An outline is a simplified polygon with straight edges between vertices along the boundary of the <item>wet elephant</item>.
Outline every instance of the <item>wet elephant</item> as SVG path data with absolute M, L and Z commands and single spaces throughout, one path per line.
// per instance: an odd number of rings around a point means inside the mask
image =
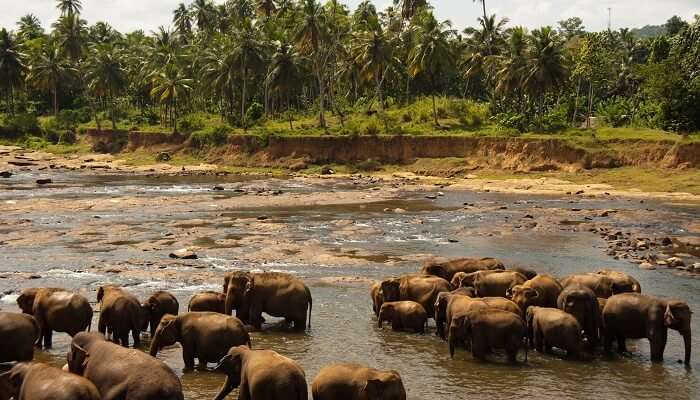
M 213 291 L 203 291 L 192 296 L 188 304 L 188 312 L 215 312 L 225 314 L 225 310 L 226 294 Z
M 261 329 L 263 312 L 275 317 L 284 317 L 287 323 L 293 323 L 295 331 L 302 331 L 306 328 L 307 314 L 308 310 L 308 326 L 311 326 L 312 297 L 309 289 L 301 280 L 289 274 L 273 272 L 255 273 L 237 272 L 226 276 L 225 286 L 227 290 L 226 305 L 226 314 L 230 315 L 235 308 L 236 314 L 244 323 L 248 323 L 257 329 Z
M 182 348 L 183 358 L 186 368 L 191 369 L 195 366 L 195 358 L 197 358 L 201 366 L 206 367 L 206 363 L 218 363 L 226 354 L 228 349 L 235 346 L 246 344 L 251 345 L 250 337 L 242 322 L 236 317 L 214 312 L 188 312 L 177 316 L 165 315 L 162 319 L 157 329 L 151 344 L 150 353 L 155 358 L 161 349 L 179 342 Z
M 163 316 L 167 314 L 173 315 L 177 315 L 179 311 L 179 302 L 171 293 L 164 291 L 157 291 L 148 298 L 142 305 L 142 330 L 145 331 L 150 327 L 150 334 L 152 338 Z
M 526 327 L 522 318 L 517 314 L 511 312 L 490 308 L 483 310 L 471 311 L 457 315 L 453 319 L 449 329 L 448 340 L 450 356 L 453 357 L 456 344 L 461 341 L 471 342 L 471 351 L 474 358 L 484 360 L 487 354 L 493 349 L 504 349 L 511 363 L 515 363 L 517 359 L 517 354 L 526 335 Z
M 386 321 L 390 322 L 393 330 L 398 331 L 410 331 L 418 333 L 424 333 L 428 317 L 427 313 L 421 304 L 413 301 L 397 301 L 393 302 L 384 302 L 381 307 L 378 317 L 378 327 L 382 328 L 382 322 Z
M 564 287 L 557 300 L 557 308 L 573 315 L 577 320 L 582 328 L 587 339 L 589 348 L 593 349 L 599 345 L 602 323 L 598 299 L 593 291 L 589 287 L 572 283 L 571 285 Z
M 375 316 L 378 316 L 381 307 L 383 302 L 383 295 L 381 291 L 381 282 L 374 282 L 370 289 L 370 294 L 372 301 L 372 308 Z
M 534 347 L 540 352 L 550 352 L 552 347 L 555 347 L 567 351 L 567 356 L 576 358 L 583 354 L 583 338 L 581 334 L 581 327 L 574 316 L 557 308 L 531 306 L 527 309 L 526 318 L 530 347 Z
M 511 271 L 504 271 L 499 273 L 492 273 L 476 272 L 473 281 L 473 286 L 477 297 L 506 297 L 508 290 L 514 286 L 521 284 L 527 281 L 527 278 L 519 272 Z
M 545 274 L 541 274 L 519 285 L 512 286 L 507 293 L 507 297 L 519 306 L 523 315 L 529 306 L 551 307 L 556 309 L 558 297 L 562 290 L 562 286 L 554 277 Z
M 40 337 L 40 328 L 34 317 L 30 315 L 10 312 L 0 312 L 0 363 L 18 361 L 31 361 L 34 356 L 34 346 L 36 342 Z
M 575 274 L 567 276 L 560 281 L 563 288 L 573 285 L 580 285 L 588 287 L 595 293 L 597 297 L 607 298 L 616 293 L 613 280 L 607 276 L 594 273 L 586 273 L 582 274 Z
M 93 310 L 88 301 L 84 296 L 57 288 L 32 288 L 23 290 L 17 301 L 23 312 L 34 316 L 39 326 L 41 332 L 37 344 L 41 346 L 42 338 L 45 347 L 52 347 L 52 331 L 67 333 L 72 337 L 79 332 L 89 330 L 93 315 Z
M 93 383 L 82 377 L 42 363 L 18 363 L 10 371 L 0 376 L 0 381 L 6 380 L 10 385 L 0 383 L 0 389 L 4 386 L 9 389 L 16 400 L 100 400 L 101 398 L 98 390 Z M 4 398 L 0 393 L 0 400 L 5 400 L 10 398 Z
M 687 303 L 678 300 L 666 299 L 635 293 L 625 293 L 612 296 L 606 302 L 603 313 L 606 334 L 605 339 L 605 350 L 610 352 L 613 339 L 617 339 L 619 352 L 626 351 L 625 339 L 630 338 L 634 339 L 647 338 L 650 343 L 652 361 L 658 362 L 662 361 L 667 339 L 667 332 L 669 328 L 676 330 L 681 334 L 684 340 L 685 351 L 684 364 L 690 364 L 692 339 L 691 330 L 691 317 L 692 313 Z
M 437 330 L 437 335 L 445 339 L 454 315 L 480 309 L 493 308 L 511 312 L 520 315 L 520 309 L 516 304 L 506 298 L 498 297 L 473 298 L 462 294 L 458 291 L 465 288 L 461 288 L 452 292 L 444 292 L 439 294 L 436 300 L 435 309 L 435 315 Z
M 455 273 L 461 272 L 470 273 L 482 270 L 504 270 L 504 264 L 498 259 L 488 258 L 464 258 L 454 259 L 443 262 L 429 261 L 425 262 L 421 269 L 421 273 L 440 277 L 448 281 L 451 281 Z
M 124 347 L 129 347 L 129 333 L 131 333 L 134 341 L 134 347 L 140 346 L 140 333 L 143 326 L 141 320 L 142 313 L 141 304 L 135 296 L 123 289 L 115 286 L 107 285 L 99 288 L 97 294 L 97 301 L 101 304 L 100 313 L 98 324 L 98 331 L 104 335 L 111 333 L 113 342 L 120 342 Z
M 613 281 L 613 291 L 617 294 L 621 293 L 632 292 L 641 293 L 641 284 L 635 278 L 628 274 L 623 272 L 607 269 L 601 269 L 596 272 L 596 274 L 606 276 Z
M 179 379 L 170 368 L 164 363 L 139 350 L 125 348 L 106 340 L 104 336 L 98 333 L 81 332 L 74 337 L 68 357 L 68 367 L 70 372 L 84 377 L 91 381 L 98 389 L 103 400 L 184 400 L 181 384 Z
M 252 350 L 245 346 L 232 347 L 221 360 L 215 370 L 223 372 L 227 375 L 226 381 L 216 396 L 214 400 L 223 400 L 234 388 L 239 388 L 239 399 L 260 400 L 308 400 L 308 390 L 304 371 L 296 362 L 273 351 L 267 350 Z
M 313 400 L 406 400 L 406 392 L 400 374 L 395 371 L 382 371 L 357 364 L 342 363 L 325 366 L 312 381 L 312 392 Z
M 425 275 L 421 274 L 417 275 L 412 274 L 396 278 L 392 278 L 382 281 L 381 287 L 384 301 L 391 301 L 410 300 L 420 303 L 424 308 L 430 317 L 434 316 L 434 307 L 435 301 L 439 293 L 451 291 L 451 287 L 449 282 L 442 278 L 430 275 Z

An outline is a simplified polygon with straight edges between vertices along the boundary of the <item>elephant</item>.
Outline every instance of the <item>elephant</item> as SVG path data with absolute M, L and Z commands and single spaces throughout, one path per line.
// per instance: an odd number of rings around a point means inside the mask
M 142 312 L 142 331 L 146 331 L 150 327 L 150 333 L 152 339 L 163 316 L 167 314 L 177 315 L 179 311 L 179 302 L 173 295 L 165 291 L 157 291 L 148 298 L 141 306 Z
M 422 274 L 438 276 L 448 281 L 451 281 L 455 273 L 460 272 L 470 273 L 482 270 L 504 270 L 504 264 L 499 260 L 492 258 L 459 258 L 441 262 L 429 261 L 425 262 L 420 271 Z
M 519 272 L 511 271 L 505 271 L 494 273 L 488 273 L 492 271 L 483 271 L 474 273 L 473 280 L 471 274 L 463 279 L 463 283 L 471 281 L 477 297 L 505 297 L 509 289 L 515 286 L 526 282 L 527 278 Z
M 326 365 L 312 381 L 312 400 L 406 400 L 406 392 L 400 374 L 395 371 L 382 371 L 357 364 L 345 363 Z
M 533 279 L 539 275 L 538 272 L 532 269 L 518 266 L 514 267 L 511 267 L 508 269 L 509 271 L 518 272 L 525 276 L 528 280 L 529 280 Z
M 252 350 L 244 345 L 231 348 L 215 369 L 227 375 L 226 381 L 216 396 L 214 400 L 222 400 L 235 388 L 239 388 L 239 399 L 256 400 L 308 400 L 308 390 L 304 371 L 296 362 L 273 351 L 267 350 Z
M 527 309 L 526 318 L 530 348 L 534 347 L 540 352 L 550 352 L 552 346 L 567 351 L 567 356 L 576 358 L 582 355 L 584 347 L 581 326 L 574 316 L 557 308 L 532 306 Z
M 509 361 L 514 364 L 517 360 L 517 353 L 527 333 L 524 321 L 518 314 L 493 308 L 487 308 L 458 314 L 453 319 L 449 328 L 448 340 L 450 355 L 453 359 L 456 344 L 460 341 L 470 342 L 471 351 L 474 358 L 484 360 L 486 355 L 493 349 L 505 349 Z M 525 351 L 527 361 L 527 345 Z
M 571 314 L 576 318 L 583 330 L 588 342 L 588 347 L 592 349 L 598 346 L 600 338 L 602 323 L 599 304 L 595 293 L 589 287 L 578 284 L 571 284 L 562 290 L 557 300 L 557 308 Z
M 7 373 L 0 375 L 0 381 L 7 381 L 4 385 L 0 382 L 0 389 L 4 386 L 9 390 L 9 395 L 6 399 L 13 397 L 17 400 L 101 400 L 100 393 L 92 382 L 82 377 L 45 364 L 31 362 L 33 363 L 18 363 Z M 0 400 L 5 400 L 1 393 Z
M 301 280 L 289 274 L 273 272 L 254 273 L 242 272 L 227 274 L 224 286 L 227 288 L 225 313 L 230 316 L 233 309 L 236 309 L 236 316 L 244 322 L 251 325 L 256 329 L 261 329 L 263 312 L 275 317 L 284 317 L 287 323 L 293 323 L 294 331 L 303 331 L 306 327 L 306 317 L 308 308 L 308 328 L 311 326 L 312 297 L 309 289 Z
M 558 297 L 562 289 L 562 285 L 552 276 L 545 274 L 541 274 L 519 285 L 515 285 L 507 291 L 506 296 L 519 306 L 523 315 L 529 306 L 551 307 L 556 308 Z
M 608 298 L 614 294 L 618 293 L 612 279 L 608 276 L 594 273 L 586 273 L 582 274 L 574 274 L 566 277 L 560 281 L 563 288 L 572 285 L 580 285 L 588 287 L 595 293 L 597 297 Z
M 381 291 L 381 282 L 375 282 L 370 289 L 370 294 L 373 303 L 372 308 L 376 316 L 378 316 L 381 307 L 383 302 L 383 295 Z
M 396 278 L 392 278 L 382 281 L 381 286 L 384 301 L 392 301 L 411 300 L 420 303 L 426 311 L 429 317 L 434 316 L 434 306 L 437 295 L 441 292 L 449 292 L 451 289 L 450 283 L 445 279 L 430 275 L 416 274 L 412 274 Z
M 104 400 L 184 400 L 181 383 L 170 367 L 164 363 L 137 349 L 129 349 L 110 342 L 100 333 L 82 332 L 73 337 L 70 351 L 67 358 L 69 371 L 88 379 L 96 386 Z
M 141 315 L 142 314 L 141 305 L 136 297 L 123 289 L 112 285 L 99 287 L 97 294 L 97 300 L 101 305 L 101 309 L 98 324 L 98 331 L 104 335 L 111 333 L 114 342 L 120 342 L 125 347 L 129 347 L 129 332 L 131 332 L 134 340 L 134 347 L 140 346 L 140 333 L 142 328 Z
M 188 304 L 188 312 L 215 312 L 225 314 L 225 310 L 226 294 L 212 291 L 204 291 L 196 294 L 192 296 Z
M 446 338 L 446 331 L 449 329 L 453 315 L 479 309 L 489 308 L 489 307 L 520 314 L 520 308 L 510 300 L 500 297 L 473 298 L 460 292 L 464 287 L 451 292 L 443 292 L 438 295 L 435 305 L 435 318 L 437 330 L 436 334 L 445 340 Z
M 34 345 L 40 337 L 40 328 L 36 320 L 33 316 L 25 314 L 0 311 L 0 363 L 18 361 L 31 361 L 34 356 Z
M 605 340 L 605 350 L 609 352 L 614 338 L 618 340 L 618 351 L 622 352 L 626 351 L 625 338 L 631 338 L 636 339 L 647 338 L 650 343 L 652 362 L 662 362 L 667 338 L 668 328 L 676 330 L 681 334 L 684 340 L 685 352 L 684 362 L 687 366 L 690 362 L 692 337 L 691 332 L 691 318 L 692 312 L 687 303 L 673 299 L 666 299 L 635 293 L 624 293 L 612 296 L 607 300 L 603 312 L 603 319 L 606 333 Z
M 428 317 L 427 313 L 421 304 L 413 301 L 396 301 L 392 302 L 386 302 L 382 304 L 378 317 L 378 327 L 381 328 L 383 321 L 390 321 L 393 330 L 398 331 L 402 330 L 411 331 L 418 333 L 424 333 Z
M 205 368 L 207 363 L 218 363 L 226 354 L 229 348 L 244 344 L 251 346 L 250 336 L 243 324 L 238 318 L 215 312 L 189 312 L 176 316 L 167 314 L 163 317 L 156 331 L 150 347 L 150 355 L 156 357 L 161 349 L 179 342 L 182 348 L 184 362 L 187 369 L 192 369 L 195 365 L 195 357 L 199 360 L 201 366 Z
M 632 292 L 641 293 L 641 286 L 639 282 L 633 277 L 629 274 L 613 270 L 607 269 L 601 269 L 596 272 L 596 274 L 606 276 L 612 280 L 615 293 L 616 294 L 628 292 Z
M 45 347 L 50 348 L 52 344 L 52 331 L 68 333 L 71 337 L 79 332 L 89 330 L 92 322 L 93 310 L 88 301 L 85 297 L 62 289 L 54 288 L 33 288 L 23 290 L 17 300 L 17 304 L 23 312 L 34 316 L 41 332 L 36 344 L 41 345 L 42 339 Z

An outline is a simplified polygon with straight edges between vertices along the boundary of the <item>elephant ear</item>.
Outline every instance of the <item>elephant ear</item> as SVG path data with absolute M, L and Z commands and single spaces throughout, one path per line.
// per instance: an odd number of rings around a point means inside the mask
M 71 350 L 68 354 L 68 364 L 70 372 L 80 375 L 82 375 L 84 371 L 87 366 L 89 359 L 89 352 L 77 344 L 73 343 L 71 345 Z
M 223 357 L 216 366 L 214 370 L 220 372 L 222 372 L 230 376 L 236 376 L 240 375 L 240 366 L 242 362 L 242 356 L 231 351 Z
M 103 288 L 102 286 L 98 288 L 97 295 L 96 299 L 99 304 L 102 300 L 104 296 L 104 286 Z
M 366 393 L 368 399 L 383 399 L 384 383 L 381 379 L 368 379 L 363 388 L 362 392 Z
M 0 374 L 0 400 L 7 400 L 11 398 L 16 395 L 16 390 L 11 378 L 11 372 L 5 372 L 7 373 Z

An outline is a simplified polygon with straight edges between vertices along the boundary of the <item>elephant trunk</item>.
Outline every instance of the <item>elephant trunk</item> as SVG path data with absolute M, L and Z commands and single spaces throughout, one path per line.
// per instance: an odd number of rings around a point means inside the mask
M 226 296 L 225 305 L 225 314 L 228 315 L 232 315 L 234 303 L 234 296 L 233 294 L 229 292 Z
M 448 336 L 448 340 L 449 346 L 450 357 L 453 358 L 455 350 L 456 340 L 456 339 L 454 335 L 450 333 Z
M 685 357 L 684 362 L 686 365 L 690 365 L 692 340 L 691 329 L 689 326 L 683 333 L 683 336 L 685 348 Z
M 153 340 L 150 347 L 150 351 L 149 352 L 152 357 L 156 357 L 160 349 L 160 341 L 157 335 Z
M 381 313 L 378 318 L 378 325 L 377 323 L 378 328 L 382 328 L 382 324 L 383 320 Z

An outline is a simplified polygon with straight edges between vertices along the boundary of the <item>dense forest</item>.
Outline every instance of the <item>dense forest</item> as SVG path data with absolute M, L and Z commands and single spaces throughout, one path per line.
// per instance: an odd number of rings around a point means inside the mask
M 402 125 L 418 120 L 437 129 L 448 115 L 464 126 L 492 125 L 509 132 L 550 132 L 590 125 L 594 115 L 596 124 L 642 126 L 680 132 L 700 131 L 700 15 L 689 23 L 676 16 L 646 38 L 637 38 L 631 29 L 590 33 L 577 16 L 559 22 L 557 27 L 546 26 L 533 30 L 510 25 L 507 18 L 489 14 L 485 1 L 474 1 L 483 13 L 476 26 L 459 31 L 448 22 L 436 19 L 431 5 L 425 0 L 397 0 L 383 11 L 366 0 L 353 11 L 336 0 L 322 4 L 314 0 L 229 0 L 220 5 L 208 0 L 179 5 L 173 12 L 172 24 L 152 32 L 118 32 L 105 21 L 90 25 L 81 16 L 81 0 L 57 0 L 61 15 L 46 32 L 35 15 L 22 16 L 15 27 L 0 29 L 0 88 L 5 135 L 36 131 L 74 131 L 87 123 L 99 129 L 139 129 L 156 126 L 187 133 L 204 129 L 205 121 L 216 118 L 215 130 L 248 129 L 274 120 L 290 131 L 301 117 L 314 121 L 314 128 L 323 130 L 352 123 L 353 119 L 372 118 L 379 122 L 369 133 L 402 133 Z M 424 105 L 425 111 L 410 109 L 412 104 Z

